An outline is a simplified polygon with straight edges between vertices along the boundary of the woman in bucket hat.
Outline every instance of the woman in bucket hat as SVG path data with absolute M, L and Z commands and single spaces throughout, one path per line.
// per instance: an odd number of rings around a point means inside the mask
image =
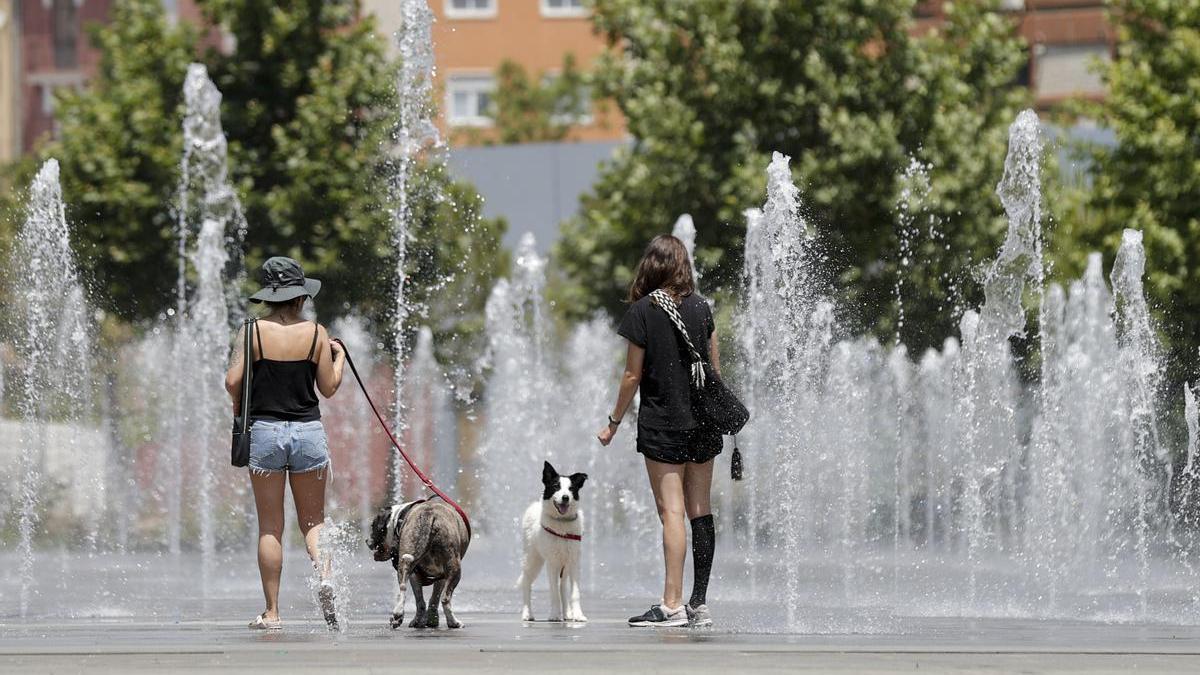
M 321 418 L 317 392 L 330 399 L 341 385 L 344 363 L 341 345 L 330 340 L 325 327 L 302 317 L 305 302 L 319 293 L 321 281 L 305 277 L 300 264 L 288 257 L 271 257 L 262 266 L 263 288 L 250 296 L 250 302 L 266 304 L 268 312 L 252 324 L 250 418 L 252 422 L 249 470 L 259 523 L 258 564 L 267 608 L 249 624 L 252 629 L 277 630 L 283 626 L 278 614 L 278 598 L 283 554 L 281 542 L 284 525 L 284 501 L 285 481 L 291 485 L 299 525 L 309 554 L 322 577 L 317 596 L 326 622 L 336 629 L 337 623 L 329 566 L 320 564 L 319 535 L 324 519 L 325 497 L 330 467 L 327 439 Z M 242 389 L 244 333 L 239 331 L 234 356 L 226 378 L 226 386 L 238 411 Z

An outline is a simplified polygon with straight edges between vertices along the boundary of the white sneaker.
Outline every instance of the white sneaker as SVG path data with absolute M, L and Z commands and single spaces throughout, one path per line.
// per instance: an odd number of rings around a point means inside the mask
M 712 627 L 713 623 L 712 617 L 706 604 L 702 604 L 693 608 L 690 605 L 686 606 L 689 621 L 688 625 L 692 628 Z
M 631 617 L 628 621 L 629 625 L 635 627 L 683 627 L 689 624 L 687 611 L 685 604 L 673 609 L 669 609 L 660 604 L 652 605 L 647 612 L 639 616 Z

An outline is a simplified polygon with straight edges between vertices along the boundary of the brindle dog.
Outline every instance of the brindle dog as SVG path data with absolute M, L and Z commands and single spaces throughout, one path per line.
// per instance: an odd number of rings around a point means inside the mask
M 390 623 L 393 629 L 403 624 L 405 605 L 405 580 L 411 586 L 416 602 L 416 613 L 409 626 L 414 628 L 437 627 L 439 623 L 438 606 L 440 601 L 448 628 L 460 628 L 463 624 L 454 616 L 451 606 L 453 595 L 461 577 L 461 561 L 470 543 L 465 523 L 456 511 L 439 499 L 412 502 L 383 509 L 374 519 L 367 543 L 377 561 L 391 561 L 396 571 L 399 588 Z M 427 610 L 422 588 L 431 584 L 433 588 Z

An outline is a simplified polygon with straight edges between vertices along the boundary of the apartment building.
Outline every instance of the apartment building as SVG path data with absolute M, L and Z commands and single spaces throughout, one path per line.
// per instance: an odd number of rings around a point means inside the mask
M 0 0 L 0 12 L 9 15 L 7 22 L 0 20 L 0 53 L 7 58 L 0 58 L 0 124 L 14 128 L 15 143 L 13 152 L 18 155 L 30 152 L 42 140 L 56 133 L 57 127 L 54 110 L 55 92 L 62 88 L 82 88 L 96 71 L 101 55 L 91 44 L 88 32 L 89 27 L 108 23 L 114 0 Z M 200 13 L 193 0 L 161 0 L 169 20 L 200 21 Z M 6 73 L 13 73 L 13 90 L 11 98 L 5 96 Z M 0 128 L 0 162 L 4 159 L 5 130 Z M 12 42 L 11 51 L 5 47 L 5 39 Z
M 15 0 L 19 43 L 18 49 L 19 75 L 16 112 L 19 118 L 21 152 L 30 152 L 39 140 L 55 133 L 54 92 L 63 87 L 82 88 L 98 63 L 100 55 L 89 43 L 85 28 L 88 24 L 107 22 L 112 0 Z
M 572 54 L 578 68 L 588 71 L 605 48 L 604 39 L 593 32 L 589 11 L 582 0 L 428 0 L 435 19 L 433 35 L 437 72 L 438 124 L 444 135 L 459 145 L 474 145 L 487 142 L 494 137 L 487 131 L 492 125 L 489 109 L 496 86 L 496 71 L 505 60 L 517 63 L 533 78 L 551 78 L 561 71 L 565 54 Z M 624 126 L 619 113 L 613 105 L 592 105 L 590 110 L 576 119 L 567 136 L 568 141 L 591 141 L 612 142 L 624 138 Z M 390 37 L 400 25 L 399 3 L 394 0 L 364 0 L 363 11 L 375 15 L 380 33 Z
M 1033 92 L 1037 107 L 1044 109 L 1071 97 L 1101 98 L 1104 94 L 1103 82 L 1095 69 L 1096 63 L 1110 60 L 1115 50 L 1115 32 L 1107 20 L 1104 0 L 1002 0 L 1002 8 L 1013 15 L 1019 23 L 1019 31 L 1028 44 L 1028 62 L 1021 79 Z M 929 0 L 920 4 L 917 10 L 918 24 L 925 29 L 932 28 L 944 19 L 944 1 Z

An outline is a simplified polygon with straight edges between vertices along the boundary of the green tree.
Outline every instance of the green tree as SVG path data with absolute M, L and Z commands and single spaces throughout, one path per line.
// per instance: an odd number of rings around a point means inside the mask
M 395 69 L 369 19 L 357 19 L 355 2 L 199 0 L 206 22 L 226 30 L 232 49 L 219 49 L 188 24 L 169 25 L 158 0 L 118 0 L 109 23 L 93 33 L 102 58 L 98 74 L 87 91 L 61 94 L 57 111 L 62 133 L 39 154 L 59 158 L 71 217 L 78 222 L 80 258 L 101 290 L 97 299 L 125 319 L 152 317 L 171 304 L 176 271 L 173 211 L 182 143 L 182 87 L 189 62 L 202 60 L 222 94 L 222 122 L 229 141 L 230 175 L 239 193 L 248 221 L 247 264 L 254 282 L 257 265 L 270 254 L 286 254 L 300 259 L 308 272 L 328 282 L 320 299 L 324 318 L 355 308 L 382 323 L 392 310 L 395 267 L 386 184 L 389 136 L 393 122 Z M 477 321 L 464 309 L 482 305 L 491 282 L 505 264 L 498 246 L 504 223 L 481 219 L 478 195 L 440 170 L 422 165 L 414 192 L 414 254 L 409 256 L 409 293 L 419 301 L 450 279 L 473 279 L 478 284 L 456 289 L 466 295 L 463 308 L 447 308 L 424 318 L 445 331 Z M 463 236 L 471 239 L 482 255 L 463 243 Z
M 39 156 L 59 158 L 64 192 L 72 221 L 88 224 L 74 229 L 79 260 L 102 291 L 95 298 L 109 310 L 128 318 L 150 316 L 162 311 L 173 295 L 174 226 L 171 210 L 178 177 L 182 144 L 181 121 L 182 86 L 188 64 L 195 59 L 196 30 L 185 23 L 168 27 L 159 2 L 120 2 L 113 6 L 109 27 L 93 31 L 93 41 L 102 54 L 99 70 L 88 91 L 60 91 L 56 115 L 62 130 L 58 140 L 42 147 Z
M 946 296 L 954 293 L 969 264 L 991 253 L 1003 230 L 993 189 L 1001 174 L 1007 129 L 1023 98 L 1015 80 L 1025 56 L 1011 19 L 977 3 L 947 4 L 947 25 L 930 35 L 916 36 L 912 20 L 913 0 L 893 2 L 770 0 L 672 2 L 668 0 L 597 0 L 594 21 L 615 50 L 597 69 L 597 95 L 615 99 L 635 140 L 606 167 L 576 220 L 567 223 L 555 256 L 575 283 L 563 292 L 566 307 L 617 307 L 642 247 L 653 234 L 668 230 L 679 213 L 691 213 L 698 229 L 698 263 L 709 284 L 731 286 L 740 276 L 744 209 L 763 203 L 766 168 L 772 149 L 790 155 L 811 217 L 821 230 L 852 326 L 891 336 L 895 328 L 894 285 L 897 265 L 896 202 L 904 169 L 912 157 L 932 166 L 927 215 L 940 222 L 940 236 L 915 243 L 922 266 L 906 275 L 906 343 L 917 349 L 935 343 L 952 331 L 955 312 Z
M 412 240 L 408 248 L 408 281 L 406 297 L 418 310 L 408 326 L 414 335 L 419 324 L 428 325 L 433 332 L 439 361 L 450 366 L 453 381 L 463 386 L 477 387 L 481 382 L 468 382 L 479 354 L 485 349 L 484 312 L 487 297 L 497 279 L 508 274 L 509 256 L 501 241 L 507 226 L 502 219 L 482 218 L 482 199 L 469 185 L 451 180 L 442 166 L 434 163 L 420 165 L 416 182 L 418 186 L 413 203 Z
M 1103 250 L 1109 262 L 1119 247 L 1123 228 L 1142 229 L 1148 258 L 1146 288 L 1158 316 L 1178 373 L 1195 374 L 1198 365 L 1197 350 L 1200 346 L 1200 166 L 1197 156 L 1200 140 L 1200 78 L 1200 0 L 1114 0 L 1111 17 L 1118 34 L 1117 58 L 1100 69 L 1109 93 L 1103 103 L 1084 109 L 1115 133 L 1116 144 L 1091 146 L 1092 183 L 1071 214 L 1060 234 L 1065 245 L 1059 246 L 1069 266 L 1079 269 L 1088 250 Z
M 503 144 L 557 141 L 564 139 L 579 117 L 589 112 L 591 101 L 588 95 L 587 77 L 577 68 L 573 54 L 568 53 L 564 58 L 560 72 L 551 77 L 543 73 L 539 79 L 530 76 L 524 67 L 506 59 L 497 70 L 497 87 L 492 98 L 491 105 L 498 142 Z

